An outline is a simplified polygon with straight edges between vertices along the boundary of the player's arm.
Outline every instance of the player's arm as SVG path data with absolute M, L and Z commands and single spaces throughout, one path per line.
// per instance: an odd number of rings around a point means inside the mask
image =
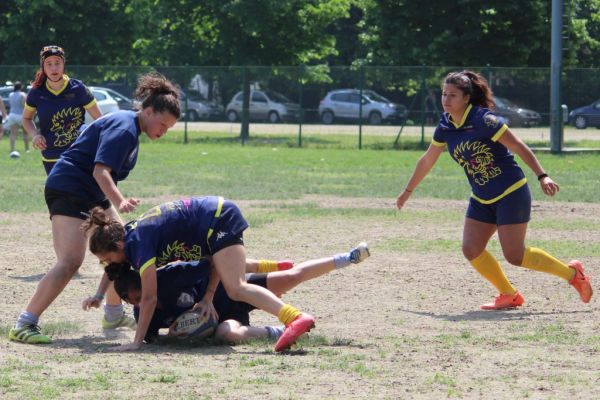
M 157 301 L 157 283 L 156 268 L 155 264 L 151 264 L 143 270 L 141 277 L 142 294 L 139 306 L 139 318 L 133 343 L 120 346 L 117 350 L 136 350 L 140 348 L 143 342 L 156 309 Z
M 38 131 L 36 125 L 35 127 L 34 118 L 37 110 L 25 106 L 22 116 L 22 124 L 24 129 L 27 133 L 32 139 L 32 143 L 33 147 L 40 150 L 44 150 L 46 147 L 46 141 L 44 137 Z
M 399 194 L 396 201 L 397 208 L 401 209 L 412 193 L 429 172 L 435 164 L 444 150 L 445 146 L 438 146 L 431 143 L 425 153 L 421 156 L 417 162 L 415 169 L 405 188 L 402 193 Z
M 213 303 L 214 296 L 218 285 L 220 281 L 220 278 L 211 261 L 210 266 L 210 273 L 209 280 L 206 291 L 203 297 L 199 302 L 194 305 L 193 309 L 201 309 L 201 316 L 206 315 L 215 319 L 218 320 L 218 314 L 215 309 Z
M 5 107 L 4 103 L 1 99 L 0 101 L 0 111 L 2 114 L 2 118 L 5 119 L 7 118 L 7 111 Z
M 94 104 L 86 109 L 86 110 L 91 117 L 95 120 L 102 116 L 102 112 L 99 107 L 97 103 L 94 103 Z
M 117 187 L 112 178 L 111 173 L 112 169 L 107 165 L 100 163 L 96 163 L 93 172 L 93 176 L 102 191 L 113 204 L 117 207 L 119 212 L 133 212 L 139 203 L 139 199 L 133 198 L 125 199 Z
M 531 170 L 539 177 L 545 175 L 546 176 L 539 179 L 542 190 L 546 195 L 552 196 L 558 192 L 560 188 L 551 178 L 546 175 L 543 168 L 534 154 L 531 150 L 520 138 L 513 134 L 511 130 L 507 129 L 498 140 L 498 141 L 512 152 L 518 155 L 524 163 L 528 165 Z

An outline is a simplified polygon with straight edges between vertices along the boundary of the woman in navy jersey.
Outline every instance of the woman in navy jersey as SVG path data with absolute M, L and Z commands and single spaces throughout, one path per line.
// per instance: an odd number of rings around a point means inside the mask
M 28 135 L 32 136 L 32 143 L 33 147 L 41 150 L 43 162 L 47 175 L 61 155 L 76 139 L 85 120 L 86 110 L 94 120 L 102 115 L 95 99 L 87 87 L 80 80 L 69 78 L 65 73 L 65 52 L 60 46 L 44 46 L 40 52 L 40 68 L 36 74 L 32 87 L 27 96 L 23 116 L 23 126 Z M 34 119 L 37 112 L 39 120 L 39 133 L 35 125 Z
M 86 251 L 86 238 L 81 229 L 82 220 L 86 220 L 92 207 L 101 207 L 112 219 L 121 221 L 118 212 L 132 212 L 140 202 L 136 198 L 124 196 L 117 187 L 117 182 L 125 179 L 136 164 L 139 144 L 139 137 L 143 132 L 152 140 L 162 137 L 176 122 L 180 116 L 179 93 L 177 88 L 162 75 L 149 74 L 140 77 L 134 96 L 141 101 L 141 109 L 137 111 L 119 111 L 100 118 L 87 127 L 53 167 L 46 181 L 45 196 L 51 218 L 54 248 L 57 256 L 56 264 L 41 280 L 25 311 L 21 313 L 14 328 L 9 331 L 9 339 L 29 343 L 50 343 L 51 339 L 41 333 L 38 324 L 39 317 L 61 292 L 81 265 Z M 125 326 L 135 329 L 135 322 L 127 323 L 119 300 L 118 305 L 106 305 L 103 328 Z M 104 274 L 96 300 L 101 301 L 109 285 L 109 281 Z
M 418 161 L 414 172 L 396 202 L 397 208 L 401 209 L 419 184 L 426 176 L 446 147 L 452 158 L 464 169 L 472 190 L 464 224 L 462 249 L 464 255 L 475 269 L 496 288 L 499 293 L 492 302 L 481 306 L 485 310 L 492 310 L 518 307 L 524 303 L 524 298 L 510 283 L 496 258 L 485 249 L 493 234 L 497 232 L 504 257 L 511 264 L 555 275 L 569 282 L 578 292 L 582 301 L 588 303 L 592 295 L 592 287 L 581 262 L 574 260 L 566 264 L 538 248 L 525 246 L 525 238 L 531 210 L 531 196 L 525 175 L 514 159 L 513 152 L 536 174 L 542 193 L 552 197 L 559 191 L 559 187 L 547 174 L 529 147 L 520 140 L 499 117 L 494 114 L 495 105 L 487 82 L 481 75 L 471 71 L 449 73 L 443 82 L 442 104 L 445 111 L 435 131 L 432 143 Z
M 198 304 L 203 314 L 217 317 L 212 300 L 220 280 L 230 298 L 247 303 L 277 316 L 286 328 L 274 347 L 277 352 L 285 350 L 294 344 L 297 338 L 314 326 L 315 320 L 311 315 L 301 312 L 293 306 L 284 303 L 276 296 L 263 287 L 247 283 L 243 276 L 246 271 L 246 256 L 242 233 L 249 226 L 237 206 L 232 202 L 221 197 L 211 196 L 187 198 L 163 204 L 149 210 L 136 220 L 124 225 L 113 219 L 99 208 L 93 209 L 84 229 L 90 232 L 89 249 L 105 264 L 127 262 L 141 275 L 142 296 L 140 302 L 140 314 L 134 342 L 121 346 L 119 350 L 136 350 L 142 345 L 157 304 L 157 269 L 175 261 L 195 261 L 210 257 L 214 266 L 205 295 Z M 349 263 L 354 262 L 349 258 L 341 261 Z M 363 253 L 368 251 L 365 246 Z

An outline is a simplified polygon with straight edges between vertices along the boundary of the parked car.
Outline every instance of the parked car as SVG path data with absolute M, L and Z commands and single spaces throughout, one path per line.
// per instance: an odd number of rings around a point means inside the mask
M 541 115 L 537 112 L 532 110 L 521 108 L 506 98 L 494 96 L 494 101 L 496 105 L 496 114 L 502 117 L 507 125 L 511 127 L 520 126 L 533 126 L 538 125 L 541 121 Z
M 98 92 L 100 98 L 106 96 L 111 98 L 117 102 L 119 109 L 124 110 L 135 110 L 135 104 L 136 102 L 132 99 L 118 92 L 113 89 L 105 87 L 92 86 L 88 88 L 92 91 L 92 92 L 98 101 L 98 96 L 93 92 Z
M 292 102 L 282 94 L 267 90 L 252 90 L 250 94 L 249 113 L 251 120 L 267 120 L 272 123 L 276 123 L 282 121 L 290 121 L 298 119 L 300 105 Z M 225 111 L 227 119 L 231 122 L 239 121 L 241 119 L 243 102 L 243 91 L 235 94 L 227 106 Z
M 580 107 L 572 110 L 569 114 L 568 120 L 570 124 L 574 126 L 578 129 L 584 129 L 590 126 L 594 126 L 600 129 L 600 99 L 587 106 Z
M 95 98 L 99 107 L 103 114 L 107 114 L 111 112 L 117 111 L 120 109 L 118 101 L 113 96 L 109 91 L 113 90 L 105 88 L 92 86 L 88 87 Z M 93 121 L 87 112 L 85 115 L 85 123 L 88 124 Z
M 361 91 L 356 89 L 341 89 L 328 92 L 319 105 L 319 115 L 323 124 L 330 124 L 337 120 L 347 120 L 358 121 L 362 102 L 362 118 L 372 125 L 380 124 L 385 121 L 398 122 L 402 122 L 407 118 L 408 112 L 404 105 L 394 103 L 382 96 L 371 90 L 363 90 L 361 99 Z
M 214 102 L 211 102 L 195 96 L 189 96 L 184 92 L 180 92 L 180 103 L 182 114 L 188 121 L 211 120 L 220 119 L 223 114 L 223 106 Z

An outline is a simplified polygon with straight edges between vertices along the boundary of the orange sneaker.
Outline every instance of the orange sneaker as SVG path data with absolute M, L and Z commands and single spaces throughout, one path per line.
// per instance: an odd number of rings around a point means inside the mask
M 589 302 L 593 294 L 593 290 L 590 283 L 590 278 L 584 274 L 584 268 L 581 262 L 577 260 L 573 260 L 568 263 L 569 267 L 575 270 L 575 274 L 569 282 L 569 284 L 575 288 L 578 292 L 582 301 L 585 303 Z
M 289 260 L 281 260 L 277 262 L 278 271 L 282 271 L 291 269 L 295 266 L 294 265 L 293 261 Z
M 276 343 L 275 348 L 275 352 L 281 352 L 290 348 L 300 336 L 309 331 L 315 326 L 315 318 L 308 314 L 302 313 L 286 326 L 283 333 Z
M 494 310 L 509 309 L 518 307 L 525 303 L 525 299 L 518 291 L 511 295 L 509 294 L 500 294 L 495 297 L 493 302 L 484 304 L 479 307 L 483 310 Z

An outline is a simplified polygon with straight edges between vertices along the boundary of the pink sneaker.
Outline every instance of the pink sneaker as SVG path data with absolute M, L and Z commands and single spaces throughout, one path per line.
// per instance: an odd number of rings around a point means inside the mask
M 581 262 L 577 260 L 571 260 L 568 265 L 571 268 L 575 270 L 575 274 L 569 282 L 578 292 L 582 301 L 585 303 L 589 302 L 592 296 L 593 292 L 590 281 L 590 278 L 584 274 L 584 268 Z
M 278 271 L 282 271 L 291 269 L 295 266 L 294 265 L 293 261 L 289 260 L 281 260 L 277 262 Z
M 495 297 L 493 302 L 484 304 L 479 307 L 483 310 L 494 310 L 509 309 L 518 307 L 525 303 L 524 297 L 523 297 L 518 291 L 511 295 L 507 294 L 500 294 Z
M 284 332 L 276 343 L 275 348 L 275 352 L 281 352 L 290 348 L 301 335 L 311 330 L 315 325 L 315 318 L 308 314 L 302 313 L 286 326 Z

